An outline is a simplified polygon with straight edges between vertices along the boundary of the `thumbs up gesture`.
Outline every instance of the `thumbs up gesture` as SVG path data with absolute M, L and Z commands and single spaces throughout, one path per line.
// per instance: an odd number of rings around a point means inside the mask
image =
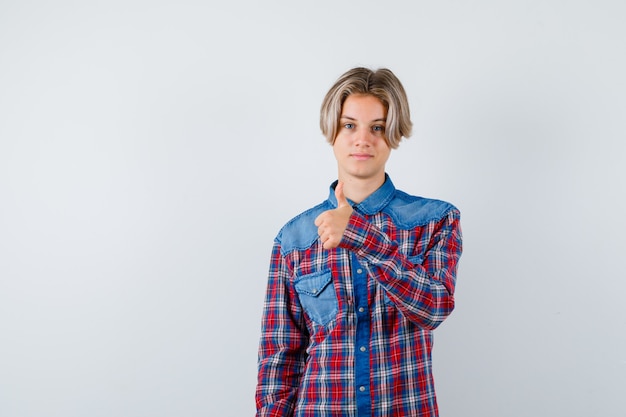
M 323 212 L 315 220 L 315 224 L 318 228 L 318 234 L 325 249 L 331 249 L 336 248 L 339 244 L 347 227 L 349 220 L 353 210 L 343 193 L 343 183 L 339 182 L 335 189 L 335 194 L 337 201 L 337 208 Z

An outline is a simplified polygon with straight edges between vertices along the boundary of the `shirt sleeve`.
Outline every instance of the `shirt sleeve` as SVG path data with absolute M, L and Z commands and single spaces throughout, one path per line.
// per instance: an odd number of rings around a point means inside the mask
M 341 241 L 340 246 L 354 252 L 364 264 L 371 275 L 384 287 L 388 297 L 408 319 L 423 328 L 432 330 L 441 324 L 450 314 L 454 308 L 454 295 L 457 266 L 462 250 L 462 235 L 460 225 L 460 214 L 457 209 L 451 209 L 442 219 L 424 227 L 432 228 L 429 241 L 421 263 L 413 263 L 398 250 L 398 243 L 392 240 L 378 228 L 368 222 L 366 218 L 355 212 L 351 216 L 348 226 Z
M 257 417 L 282 416 L 292 416 L 295 406 L 301 377 L 306 361 L 306 348 L 308 337 L 301 306 L 295 297 L 292 289 L 288 286 L 289 280 L 289 272 L 284 258 L 281 254 L 279 243 L 275 243 L 272 251 L 266 295 L 263 310 L 258 359 L 258 378 L 255 398 L 257 410 Z

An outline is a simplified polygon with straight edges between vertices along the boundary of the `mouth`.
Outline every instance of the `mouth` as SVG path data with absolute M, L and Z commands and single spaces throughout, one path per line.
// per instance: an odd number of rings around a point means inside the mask
M 357 160 L 366 160 L 374 157 L 373 156 L 373 155 L 362 153 L 354 153 L 350 155 L 353 158 Z

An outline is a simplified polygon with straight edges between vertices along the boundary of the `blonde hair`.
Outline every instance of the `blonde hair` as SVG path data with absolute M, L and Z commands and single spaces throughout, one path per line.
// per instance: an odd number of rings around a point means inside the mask
M 398 78 L 388 69 L 382 68 L 375 71 L 360 66 L 343 73 L 327 93 L 322 103 L 320 115 L 320 127 L 323 134 L 332 146 L 337 135 L 343 105 L 347 97 L 352 94 L 362 94 L 374 96 L 382 102 L 387 111 L 385 138 L 389 147 L 393 149 L 398 147 L 402 137 L 408 138 L 411 134 L 412 126 L 410 115 L 408 100 L 404 89 Z

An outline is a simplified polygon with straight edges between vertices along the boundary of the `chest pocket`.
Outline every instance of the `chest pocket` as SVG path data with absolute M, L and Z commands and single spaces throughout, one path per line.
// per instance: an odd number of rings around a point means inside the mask
M 338 311 L 338 304 L 336 292 L 332 282 L 332 276 L 330 271 L 326 271 L 302 276 L 297 278 L 294 285 L 302 306 L 312 321 L 320 325 L 325 325 L 335 317 Z

